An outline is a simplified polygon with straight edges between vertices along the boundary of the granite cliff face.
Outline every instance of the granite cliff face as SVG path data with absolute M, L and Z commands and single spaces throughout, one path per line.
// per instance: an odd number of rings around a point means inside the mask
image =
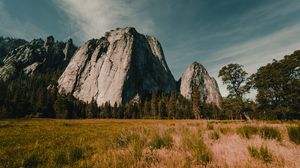
M 49 36 L 45 41 L 41 39 L 35 39 L 28 43 L 26 43 L 9 52 L 5 57 L 3 61 L 3 65 L 0 68 L 0 79 L 4 80 L 4 81 L 12 78 L 22 73 L 27 75 L 31 75 L 39 71 L 56 70 L 60 69 L 64 69 L 75 52 L 78 47 L 74 46 L 71 39 L 66 42 L 59 42 L 55 41 L 53 37 Z
M 22 39 L 18 39 L 6 37 L 4 38 L 5 37 L 0 37 L 0 66 L 3 64 L 3 60 L 8 53 L 13 50 L 20 46 L 25 44 L 26 42 L 27 44 L 27 41 Z
M 197 86 L 199 86 L 200 94 L 201 92 L 201 100 L 207 103 L 211 103 L 220 107 L 221 99 L 221 95 L 219 91 L 218 85 L 216 81 L 213 77 L 210 77 L 204 66 L 197 62 L 194 62 L 194 63 L 190 65 L 182 75 L 179 81 L 180 88 L 180 92 L 185 98 L 190 99 L 191 99 L 192 88 L 193 82 L 196 82 Z
M 171 73 L 165 60 L 163 51 L 159 42 L 153 37 L 138 33 L 135 29 L 130 27 L 114 30 L 109 32 L 103 37 L 99 39 L 94 39 L 87 41 L 84 45 L 80 47 L 71 60 L 64 72 L 58 80 L 58 88 L 60 93 L 66 94 L 70 93 L 75 97 L 86 102 L 96 101 L 99 106 L 106 102 L 115 103 L 125 103 L 135 99 L 139 98 L 152 91 L 161 92 L 169 92 L 176 91 L 176 82 Z

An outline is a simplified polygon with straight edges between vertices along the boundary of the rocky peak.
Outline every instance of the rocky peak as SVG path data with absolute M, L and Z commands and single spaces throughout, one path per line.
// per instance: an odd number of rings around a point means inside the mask
M 220 107 L 221 100 L 221 96 L 216 80 L 212 77 L 210 77 L 207 71 L 204 67 L 204 66 L 197 62 L 195 62 L 190 65 L 182 75 L 179 81 L 180 81 L 180 92 L 185 98 L 190 99 L 191 99 L 192 89 L 193 82 L 194 82 L 199 86 L 199 90 L 201 94 L 201 98 L 203 102 L 215 104 L 219 107 Z
M 43 71 L 47 69 L 62 69 L 66 66 L 70 59 L 73 55 L 77 48 L 77 47 L 72 44 L 61 42 L 55 42 L 54 36 L 48 36 L 45 41 L 41 39 L 35 39 L 30 42 L 23 45 L 13 50 L 7 54 L 3 61 L 4 65 L 0 66 L 0 79 L 5 80 L 9 79 L 14 76 L 18 74 L 23 73 L 31 75 L 37 71 Z
M 79 99 L 90 103 L 94 98 L 99 106 L 100 105 L 106 102 L 110 102 L 113 106 L 114 103 L 124 103 L 132 100 L 137 97 L 141 97 L 151 91 L 171 92 L 176 90 L 176 83 L 166 63 L 161 46 L 155 38 L 138 33 L 134 28 L 128 27 L 124 28 L 119 28 L 106 33 L 105 36 L 99 39 L 93 39 L 88 41 L 80 47 L 72 59 L 64 72 L 58 81 L 60 93 L 70 93 Z
M 22 39 L 18 39 L 6 37 L 5 38 L 0 36 L 0 67 L 3 63 L 3 60 L 8 53 L 17 48 L 20 46 L 24 45 L 24 44 L 28 43 L 28 42 Z

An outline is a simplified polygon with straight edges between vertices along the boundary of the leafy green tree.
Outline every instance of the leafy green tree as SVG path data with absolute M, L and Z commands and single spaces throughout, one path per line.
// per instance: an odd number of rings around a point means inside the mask
M 245 94 L 249 92 L 252 86 L 251 85 L 250 78 L 248 78 L 248 74 L 247 72 L 243 70 L 243 66 L 238 64 L 229 64 L 223 67 L 222 67 L 220 71 L 218 76 L 222 78 L 223 83 L 227 85 L 227 89 L 229 92 L 228 98 L 231 98 L 230 104 L 237 108 L 235 109 L 240 116 L 241 119 L 242 117 L 242 113 L 244 106 L 244 104 L 243 99 Z M 233 103 L 237 103 L 234 106 Z
M 293 54 L 285 56 L 282 60 L 275 60 L 265 66 L 259 68 L 256 74 L 253 75 L 254 87 L 258 90 L 257 99 L 259 106 L 260 111 L 272 111 L 277 113 L 277 119 L 288 119 L 298 117 L 300 117 L 299 110 L 300 112 L 300 51 L 295 51 Z

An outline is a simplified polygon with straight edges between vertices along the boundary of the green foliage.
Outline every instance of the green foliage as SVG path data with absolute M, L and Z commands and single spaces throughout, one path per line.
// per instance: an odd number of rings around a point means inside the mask
M 288 129 L 288 133 L 289 139 L 293 142 L 298 145 L 300 144 L 300 124 L 299 126 L 289 127 Z
M 260 128 L 259 132 L 261 137 L 265 139 L 275 139 L 279 141 L 281 141 L 281 135 L 280 131 L 276 128 L 272 127 L 265 127 L 267 126 Z
M 258 129 L 257 127 L 249 126 L 246 125 L 246 126 L 241 127 L 237 129 L 237 133 L 246 138 L 249 139 L 254 135 L 257 134 L 258 130 Z
M 229 64 L 225 66 L 221 68 L 221 69 L 218 76 L 222 78 L 223 83 L 227 85 L 227 88 L 229 92 L 229 97 L 236 98 L 242 100 L 243 95 L 249 91 L 250 87 L 247 85 L 242 86 L 247 82 L 247 72 L 243 70 L 243 66 L 238 64 Z
M 267 111 L 266 119 L 291 119 L 300 117 L 300 93 L 300 51 L 295 51 L 293 54 L 285 56 L 282 60 L 275 60 L 271 63 L 259 68 L 256 74 L 253 75 L 253 80 L 254 86 L 257 90 L 257 100 L 259 104 L 259 111 Z

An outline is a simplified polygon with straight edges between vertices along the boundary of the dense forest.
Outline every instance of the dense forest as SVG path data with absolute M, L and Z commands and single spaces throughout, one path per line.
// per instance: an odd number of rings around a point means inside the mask
M 71 95 L 58 94 L 57 87 L 57 81 L 63 70 L 50 70 L 38 73 L 29 77 L 24 75 L 20 74 L 15 78 L 8 81 L 0 81 L 0 118 L 42 117 L 53 118 L 126 118 L 173 119 L 242 119 L 246 118 L 259 119 L 300 119 L 300 51 L 296 51 L 292 54 L 287 56 L 280 60 L 273 60 L 273 62 L 259 68 L 255 74 L 250 75 L 244 70 L 242 65 L 236 64 L 230 64 L 223 67 L 219 72 L 219 76 L 227 87 L 229 93 L 228 97 L 224 98 L 221 107 L 203 103 L 200 98 L 200 93 L 197 88 L 192 90 L 192 100 L 187 100 L 177 93 L 167 94 L 151 93 L 142 100 L 129 102 L 118 106 L 117 104 L 111 106 L 108 102 L 99 107 L 94 100 L 90 103 L 86 103 L 76 99 Z M 256 101 L 250 100 L 244 97 L 252 89 L 257 89 Z

